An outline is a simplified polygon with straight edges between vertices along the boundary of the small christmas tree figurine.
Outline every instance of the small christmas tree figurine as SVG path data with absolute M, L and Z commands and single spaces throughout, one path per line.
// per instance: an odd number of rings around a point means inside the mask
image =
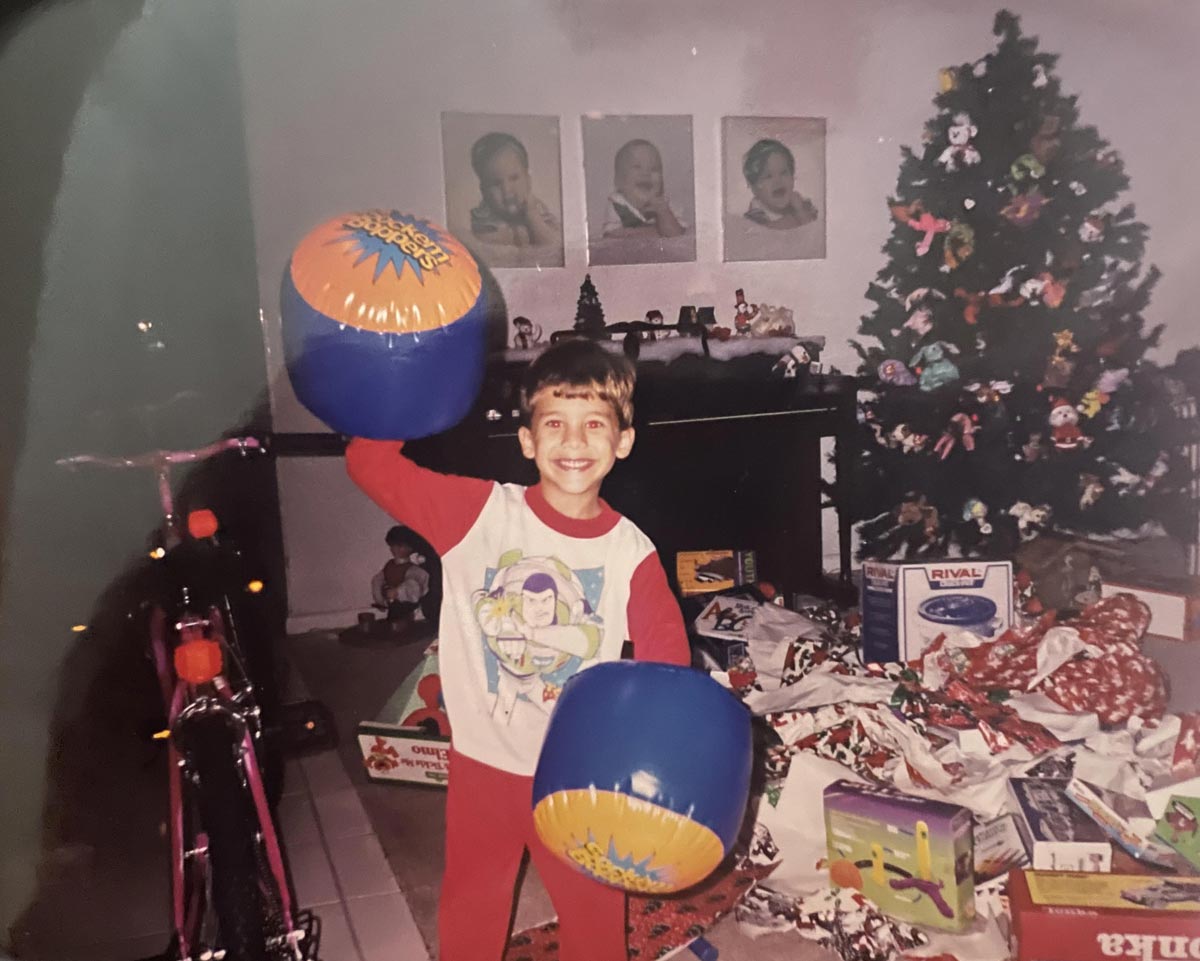
M 891 213 L 892 233 L 884 248 L 888 261 L 866 293 L 875 306 L 859 325 L 862 439 L 855 505 L 865 557 L 1007 554 L 1050 527 L 1088 534 L 1170 530 L 1185 513 L 1190 471 L 1180 453 L 1189 427 L 1175 412 L 1166 380 L 1144 354 L 1157 343 L 1159 329 L 1145 331 L 1142 315 L 1159 272 L 1141 267 L 1147 229 L 1118 198 L 1129 184 L 1120 159 L 1091 126 L 1081 125 L 1075 97 L 1062 94 L 1052 55 L 1038 52 L 1036 39 L 1022 35 L 1018 18 L 1004 10 L 995 17 L 996 50 L 974 62 L 944 69 L 921 152 L 905 148 Z
M 575 331 L 581 335 L 596 338 L 603 338 L 605 334 L 604 312 L 596 289 L 588 273 L 581 285 L 574 326 Z

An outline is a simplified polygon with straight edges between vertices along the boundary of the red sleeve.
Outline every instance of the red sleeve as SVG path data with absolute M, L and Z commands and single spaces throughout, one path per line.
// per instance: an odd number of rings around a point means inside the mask
M 371 499 L 395 519 L 421 534 L 439 555 L 443 555 L 462 540 L 478 518 L 494 486 L 492 481 L 442 474 L 419 466 L 402 454 L 403 442 L 354 438 L 346 448 L 346 465 L 349 476 Z
M 670 589 L 658 555 L 652 551 L 638 566 L 632 578 L 627 613 L 627 618 L 635 659 L 687 666 L 691 663 L 690 648 L 679 605 Z

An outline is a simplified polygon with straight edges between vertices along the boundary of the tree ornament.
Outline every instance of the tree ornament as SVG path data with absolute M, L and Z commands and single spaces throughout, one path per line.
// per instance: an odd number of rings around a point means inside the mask
M 1129 368 L 1115 368 L 1102 371 L 1095 384 L 1095 389 L 1103 395 L 1110 396 L 1115 393 L 1129 378 Z
M 939 88 L 942 93 L 947 93 L 957 89 L 957 69 L 950 67 L 939 69 Z
M 1098 243 L 1104 239 L 1107 224 L 1105 217 L 1098 215 L 1091 215 L 1085 219 L 1078 229 L 1078 236 L 1084 243 L 1093 244 Z
M 1033 70 L 1034 78 L 1031 85 L 1036 89 L 1041 89 L 1047 86 L 1049 81 L 1045 66 L 1039 63 L 1034 65 Z
M 938 156 L 937 163 L 945 168 L 947 172 L 952 173 L 969 166 L 974 166 L 980 163 L 981 155 L 971 141 L 978 134 L 978 129 L 973 123 L 969 114 L 961 112 L 954 116 L 953 120 L 947 131 L 949 146 Z
M 965 389 L 973 394 L 977 402 L 983 405 L 997 404 L 1001 401 L 1003 396 L 1011 393 L 1013 386 L 1011 382 L 1006 380 L 994 380 L 987 382 L 976 381 L 965 385 Z
M 960 440 L 964 449 L 968 451 L 974 451 L 975 447 L 974 434 L 977 428 L 974 420 L 967 413 L 959 412 L 951 417 L 949 426 L 935 445 L 934 451 L 943 462 L 949 455 Z
M 1049 525 L 1052 515 L 1050 505 L 1042 504 L 1036 507 L 1024 501 L 1018 500 L 1008 509 L 1008 514 L 1017 520 L 1019 538 L 1025 542 L 1032 540 Z
M 919 368 L 919 386 L 922 391 L 929 392 L 945 386 L 959 379 L 959 371 L 956 365 L 950 360 L 948 354 L 958 354 L 957 347 L 944 341 L 935 341 L 922 347 L 909 362 L 910 366 Z
M 926 303 L 930 300 L 946 300 L 946 295 L 936 288 L 926 287 L 920 287 L 910 292 L 904 299 L 905 309 L 911 311 L 914 306 Z
M 903 325 L 904 328 L 913 331 L 919 338 L 924 336 L 929 333 L 932 328 L 933 315 L 931 310 L 925 307 L 922 307 L 912 313 Z
M 1087 191 L 1087 188 L 1084 184 L 1077 180 L 1073 180 L 1067 185 L 1073 194 L 1078 197 L 1086 195 Z
M 895 359 L 887 359 L 880 363 L 877 369 L 877 374 L 880 381 L 891 386 L 912 386 L 917 383 L 917 379 L 909 368 L 900 361 Z
M 902 527 L 920 527 L 926 541 L 931 543 L 937 539 L 939 528 L 939 513 L 936 508 L 928 504 L 925 495 L 910 492 L 896 511 L 896 523 Z
M 1061 147 L 1061 140 L 1060 131 L 1062 120 L 1056 115 L 1048 115 L 1043 117 L 1038 131 L 1031 139 L 1029 147 L 1032 155 L 1043 165 L 1047 165 L 1055 158 Z
M 1010 167 L 1010 175 L 1013 180 L 1019 183 L 1029 179 L 1041 179 L 1045 173 L 1045 166 L 1031 153 L 1022 155 L 1015 160 Z
M 1048 422 L 1051 428 L 1051 439 L 1055 447 L 1061 450 L 1073 450 L 1086 445 L 1090 439 L 1086 437 L 1078 426 L 1079 413 L 1065 397 L 1057 397 L 1053 402 L 1048 418 Z
M 981 499 L 972 497 L 966 501 L 963 508 L 962 517 L 965 522 L 974 522 L 978 526 L 980 533 L 984 536 L 990 535 L 993 531 L 992 525 L 986 520 L 988 514 L 988 507 Z
M 951 223 L 944 246 L 944 264 L 951 269 L 955 269 L 974 254 L 975 231 L 969 224 L 956 220 Z
M 1044 452 L 1043 438 L 1043 434 L 1039 432 L 1032 432 L 1025 444 L 1021 446 L 1021 454 L 1018 459 L 1022 459 L 1027 463 L 1033 463 L 1040 459 Z
M 1079 503 L 1081 510 L 1085 510 L 1093 506 L 1098 502 L 1104 491 L 1104 486 L 1098 475 L 1087 473 L 1082 473 L 1079 479 L 1080 496 Z
M 891 205 L 892 216 L 900 222 L 923 234 L 922 239 L 915 244 L 915 250 L 918 256 L 924 256 L 929 250 L 936 234 L 949 230 L 951 222 L 937 217 L 925 210 L 920 200 L 908 205 Z
M 1036 187 L 1026 193 L 1017 195 L 1001 211 L 1001 215 L 1014 225 L 1020 227 L 1029 226 L 1037 220 L 1043 207 L 1049 202 L 1047 197 Z
M 1108 402 L 1109 396 L 1095 389 L 1092 389 L 1084 394 L 1076 408 L 1085 417 L 1092 420 L 1100 411 L 1104 403 Z

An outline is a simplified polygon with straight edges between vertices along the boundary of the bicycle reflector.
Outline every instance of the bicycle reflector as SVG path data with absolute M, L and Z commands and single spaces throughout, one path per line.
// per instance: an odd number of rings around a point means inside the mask
M 186 639 L 175 648 L 173 661 L 177 675 L 190 684 L 195 685 L 206 683 L 221 673 L 223 662 L 220 644 L 215 641 L 203 638 Z
M 217 532 L 219 525 L 218 519 L 213 511 L 209 509 L 200 509 L 189 512 L 187 519 L 187 526 L 189 534 L 196 539 L 203 539 L 212 537 Z

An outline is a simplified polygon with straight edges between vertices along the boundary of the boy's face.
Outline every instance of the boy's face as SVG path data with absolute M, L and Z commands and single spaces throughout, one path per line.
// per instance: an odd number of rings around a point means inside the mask
M 520 428 L 518 436 L 524 456 L 536 462 L 547 503 L 570 517 L 585 518 L 597 515 L 600 485 L 617 460 L 626 458 L 634 445 L 633 428 L 620 429 L 616 412 L 611 404 L 593 392 L 586 396 L 556 397 L 552 386 L 539 391 L 531 401 L 531 426 Z
M 498 151 L 485 166 L 481 189 L 484 199 L 494 211 L 510 219 L 518 219 L 525 211 L 526 204 L 531 194 L 531 178 L 517 151 L 509 146 Z
M 617 190 L 627 199 L 640 208 L 649 201 L 660 197 L 663 192 L 663 176 L 661 159 L 657 150 L 645 144 L 633 147 L 624 158 L 616 171 L 615 185 Z
M 776 150 L 768 156 L 762 172 L 758 179 L 750 185 L 754 196 L 764 208 L 782 214 L 790 205 L 794 188 L 794 172 L 790 170 L 785 157 Z
M 394 559 L 405 561 L 409 560 L 413 552 L 412 547 L 404 542 L 394 543 L 389 545 L 391 553 Z

